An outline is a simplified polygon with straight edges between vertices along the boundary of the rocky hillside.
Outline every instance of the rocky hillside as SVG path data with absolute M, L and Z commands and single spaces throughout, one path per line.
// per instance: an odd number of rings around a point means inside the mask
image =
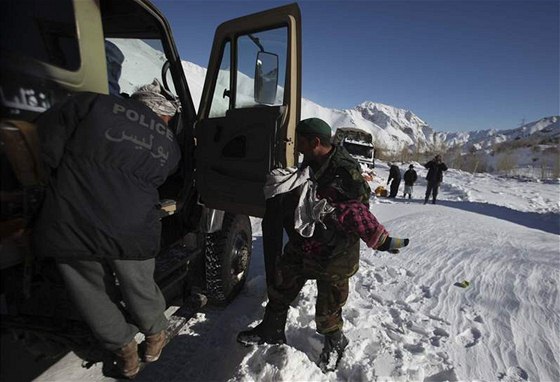
M 558 143 L 560 139 L 560 116 L 551 116 L 529 123 L 517 128 L 506 130 L 494 130 L 496 129 L 469 132 L 447 133 L 438 133 L 446 143 L 449 148 L 461 146 L 466 150 L 473 150 L 490 149 L 508 142 L 520 141 L 544 145 Z
M 323 116 L 335 128 L 349 126 L 360 128 L 373 134 L 378 146 L 395 153 L 406 147 L 413 151 L 425 152 L 430 151 L 446 151 L 451 149 L 460 148 L 465 152 L 470 152 L 480 150 L 491 150 L 498 145 L 503 145 L 508 142 L 520 141 L 530 143 L 549 145 L 559 144 L 560 135 L 560 116 L 545 117 L 537 121 L 528 123 L 520 127 L 507 130 L 498 130 L 492 129 L 467 132 L 436 132 L 424 121 L 411 111 L 369 101 L 364 102 L 352 109 L 342 110 L 324 109 L 307 101 L 304 105 L 303 117 L 314 116 Z

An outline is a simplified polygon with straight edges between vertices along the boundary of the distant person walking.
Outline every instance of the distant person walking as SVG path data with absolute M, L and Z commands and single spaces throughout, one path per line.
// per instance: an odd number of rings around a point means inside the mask
M 391 183 L 390 188 L 389 198 L 394 198 L 397 196 L 398 190 L 401 180 L 401 172 L 398 166 L 394 164 L 390 166 L 389 177 L 387 183 L 387 184 Z
M 425 168 L 429 170 L 426 177 L 427 181 L 427 187 L 424 204 L 427 204 L 430 194 L 432 194 L 432 204 L 436 204 L 436 200 L 438 192 L 439 186 L 443 179 L 443 172 L 447 171 L 448 167 L 443 163 L 440 155 L 436 155 L 434 159 L 425 164 Z
M 411 197 L 413 190 L 413 186 L 417 179 L 417 174 L 412 164 L 410 164 L 408 169 L 404 174 L 404 179 L 405 185 L 404 189 L 403 198 L 406 198 L 407 193 L 409 195 L 408 198 L 411 199 Z

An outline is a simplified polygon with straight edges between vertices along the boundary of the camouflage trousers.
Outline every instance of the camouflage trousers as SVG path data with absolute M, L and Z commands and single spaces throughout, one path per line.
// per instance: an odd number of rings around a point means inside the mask
M 302 253 L 291 248 L 289 242 L 277 264 L 273 285 L 268 285 L 268 293 L 269 301 L 267 308 L 276 312 L 287 312 L 291 303 L 297 296 L 307 281 L 314 279 L 317 284 L 317 297 L 315 309 L 315 317 L 317 332 L 321 334 L 328 334 L 343 328 L 342 309 L 347 300 L 349 292 L 349 278 L 352 274 L 342 274 L 332 270 L 341 268 L 335 264 L 340 260 L 336 258 L 319 264 L 308 261 Z

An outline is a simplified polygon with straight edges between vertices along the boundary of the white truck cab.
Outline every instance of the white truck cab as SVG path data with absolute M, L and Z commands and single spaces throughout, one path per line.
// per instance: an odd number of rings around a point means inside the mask
M 353 157 L 364 167 L 364 170 L 373 169 L 375 166 L 375 147 L 374 147 L 372 134 L 360 129 L 351 127 L 341 127 L 336 130 L 333 139 L 333 144 L 338 145 L 342 145 L 350 154 Z

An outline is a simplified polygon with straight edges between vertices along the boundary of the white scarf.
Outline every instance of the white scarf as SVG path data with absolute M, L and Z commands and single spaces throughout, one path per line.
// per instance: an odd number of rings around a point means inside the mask
M 299 187 L 300 196 L 294 215 L 294 227 L 299 234 L 304 237 L 310 237 L 313 235 L 316 223 L 322 223 L 323 218 L 330 213 L 334 211 L 334 207 L 328 204 L 327 199 L 319 199 L 316 194 L 317 184 L 311 177 L 309 166 L 303 169 L 291 168 L 283 169 L 279 168 L 273 170 L 267 175 L 267 179 L 263 190 L 266 199 L 269 199 L 279 194 L 286 193 Z

